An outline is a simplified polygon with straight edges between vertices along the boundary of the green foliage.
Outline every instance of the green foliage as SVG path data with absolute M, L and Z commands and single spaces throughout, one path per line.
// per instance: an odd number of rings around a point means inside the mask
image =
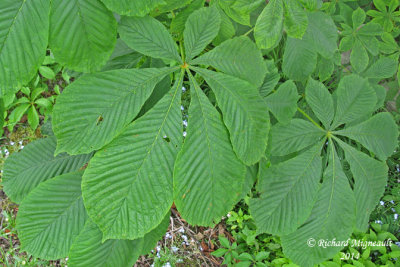
M 0 65 L 1 111 L 11 127 L 19 122 L 25 111 L 32 129 L 41 124 L 39 114 L 52 112 L 54 136 L 35 142 L 7 160 L 4 169 L 3 189 L 15 201 L 21 203 L 17 225 L 23 249 L 37 257 L 52 259 L 69 256 L 71 265 L 102 264 L 109 266 L 130 266 L 142 255 L 150 251 L 167 227 L 170 207 L 174 204 L 184 220 L 194 225 L 213 226 L 250 192 L 249 214 L 233 213 L 228 221 L 243 230 L 232 244 L 220 237 L 222 248 L 213 253 L 225 257 L 225 263 L 243 266 L 265 266 L 269 260 L 278 265 L 295 263 L 305 267 L 318 264 L 338 255 L 343 246 L 324 247 L 307 245 L 309 240 L 347 240 L 355 230 L 367 231 L 371 213 L 385 191 L 388 169 L 386 161 L 397 147 L 399 130 L 392 115 L 384 110 L 388 97 L 384 85 L 397 86 L 394 76 L 398 67 L 399 49 L 395 32 L 398 2 L 374 1 L 375 7 L 390 18 L 391 24 L 367 7 L 368 1 L 347 1 L 293 0 L 254 1 L 234 0 L 192 1 L 160 0 L 120 1 L 110 0 L 38 1 L 29 0 L 0 3 Z M 251 253 L 241 250 L 240 240 L 257 248 Z M 393 250 L 379 262 L 386 263 L 399 252 Z M 268 242 L 277 247 L 266 252 L 261 249 Z M 61 80 L 60 73 L 65 82 L 56 85 L 54 81 Z M 398 98 L 389 90 L 392 101 Z M 377 239 L 392 237 L 386 233 Z M 54 96 L 59 94 L 53 110 Z M 51 52 L 45 58 L 47 45 Z M 33 79 L 39 71 L 40 79 Z

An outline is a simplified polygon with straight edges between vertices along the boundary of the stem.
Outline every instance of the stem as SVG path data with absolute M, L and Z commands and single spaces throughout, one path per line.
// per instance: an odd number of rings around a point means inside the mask
M 298 106 L 297 110 L 311 122 L 315 125 L 320 129 L 325 132 L 325 129 L 323 128 L 316 122 L 306 113 L 301 109 Z
M 244 34 L 243 35 L 243 36 L 247 36 L 248 35 L 253 31 L 254 31 L 254 28 L 251 28 L 249 31 Z
M 179 41 L 180 52 L 183 63 L 184 65 L 185 63 L 185 56 L 183 46 L 181 41 Z

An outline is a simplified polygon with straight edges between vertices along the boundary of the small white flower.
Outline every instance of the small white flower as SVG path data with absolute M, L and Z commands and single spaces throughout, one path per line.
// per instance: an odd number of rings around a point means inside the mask
M 184 138 L 185 136 L 186 138 L 187 133 L 185 130 L 183 133 Z
M 385 202 L 384 204 L 384 201 L 380 201 L 380 205 L 384 206 Z
M 66 260 L 67 262 L 69 258 L 68 257 L 64 259 Z
M 188 125 L 188 124 L 187 120 L 185 120 L 184 119 L 183 124 L 186 128 Z
M 185 231 L 183 227 L 179 229 L 180 234 L 181 233 L 184 233 Z
M 11 141 L 10 140 L 10 145 L 13 146 L 15 145 L 15 143 Z
M 184 106 L 182 104 L 181 106 L 181 110 L 183 111 L 184 110 Z
M 395 204 L 393 200 L 390 200 L 391 205 L 392 204 Z
M 186 90 L 186 88 L 184 87 L 182 87 L 182 91 L 185 92 Z
M 382 221 L 380 220 L 376 220 L 375 223 L 382 224 Z
M 179 259 L 175 262 L 180 263 L 184 262 L 183 261 L 182 259 Z
M 232 216 L 231 215 L 229 212 L 227 215 L 228 218 Z
M 171 248 L 174 253 L 176 253 L 179 249 L 177 247 L 173 246 Z
M 399 216 L 397 213 L 395 214 L 394 215 L 394 220 L 397 220 Z
M 24 147 L 22 144 L 20 148 L 22 150 Z
M 161 247 L 159 246 L 156 247 L 157 252 L 159 252 L 161 249 Z
M 22 145 L 23 143 L 23 141 L 19 141 L 19 144 Z

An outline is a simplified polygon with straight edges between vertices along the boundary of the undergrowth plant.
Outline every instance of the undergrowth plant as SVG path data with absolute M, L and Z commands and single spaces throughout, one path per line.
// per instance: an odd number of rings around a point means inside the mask
M 68 266 L 131 266 L 140 256 L 149 252 L 168 227 L 170 207 L 174 204 L 184 220 L 193 225 L 214 226 L 257 184 L 256 191 L 249 201 L 250 213 L 257 227 L 257 233 L 268 233 L 281 237 L 284 254 L 300 266 L 312 266 L 336 255 L 343 247 L 310 247 L 308 240 L 347 240 L 355 230 L 366 231 L 370 215 L 385 190 L 388 169 L 385 161 L 397 147 L 398 128 L 390 113 L 382 112 L 386 91 L 381 83 L 395 75 L 398 65 L 396 58 L 383 56 L 378 44 L 391 42 L 396 36 L 383 38 L 384 30 L 380 24 L 370 20 L 356 2 L 346 3 L 345 13 L 324 5 L 321 0 L 273 0 L 269 1 L 221 0 L 122 0 L 2 0 L 0 4 L 0 87 L 2 96 L 12 94 L 32 80 L 38 71 L 49 74 L 41 65 L 48 49 L 60 65 L 66 68 L 75 79 L 57 98 L 52 115 L 53 135 L 30 144 L 7 160 L 2 177 L 5 193 L 20 206 L 17 219 L 17 228 L 22 250 L 42 259 L 69 258 Z M 261 266 L 267 254 L 244 255 L 240 260 Z M 343 51 L 352 50 L 350 60 L 346 61 Z M 363 9 L 374 8 L 366 3 Z

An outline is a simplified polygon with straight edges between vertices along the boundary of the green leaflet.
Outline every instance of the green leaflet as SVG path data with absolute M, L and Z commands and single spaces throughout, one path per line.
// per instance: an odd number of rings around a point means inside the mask
M 313 73 L 317 63 L 317 53 L 315 53 L 314 47 L 307 42 L 308 35 L 304 35 L 302 40 L 297 39 L 289 37 L 288 38 L 285 45 L 285 51 L 283 57 L 283 62 L 282 69 L 285 74 L 291 79 L 295 81 L 300 81 L 305 80 Z M 297 64 L 297 62 L 302 62 L 302 64 Z
M 284 156 L 301 150 L 318 142 L 326 133 L 320 129 L 313 124 L 307 121 L 300 119 L 293 119 L 287 124 L 276 123 L 271 129 L 270 139 L 269 144 L 270 148 L 270 154 L 273 156 Z
M 309 79 L 306 89 L 306 100 L 312 109 L 314 113 L 327 129 L 329 128 L 332 121 L 335 113 L 333 101 L 332 97 L 328 90 L 323 84 L 312 79 Z
M 4 174 L 2 178 L 2 183 L 7 196 L 11 198 L 14 202 L 20 203 L 27 195 L 41 183 L 56 176 L 70 172 L 76 171 L 82 167 L 91 158 L 91 154 L 72 156 L 65 153 L 60 154 L 54 158 L 54 153 L 56 149 L 56 137 L 48 137 L 50 138 L 41 139 L 28 144 L 22 151 L 12 154 L 6 161 L 4 167 Z
M 340 80 L 338 88 L 336 92 L 335 91 L 337 97 L 336 112 L 332 126 L 333 129 L 340 125 L 340 124 L 347 123 L 354 121 L 364 116 L 372 113 L 377 102 L 377 98 L 374 90 L 369 84 L 367 80 L 360 77 L 356 75 L 352 75 L 344 77 Z
M 397 145 L 397 139 L 399 134 L 397 126 L 392 116 L 388 113 L 378 113 L 378 114 L 367 120 L 361 123 L 335 132 L 337 134 L 341 135 L 346 136 L 358 142 L 376 155 L 380 160 L 384 160 L 391 155 L 392 155 Z
M 153 248 L 155 244 L 165 232 L 169 222 L 170 214 L 168 213 L 165 217 L 162 223 L 149 233 L 142 238 L 133 240 L 126 240 L 120 239 L 108 240 L 103 243 L 102 238 L 103 234 L 95 223 L 88 219 L 83 229 L 72 245 L 69 254 L 68 266 L 84 266 L 103 266 L 107 267 L 122 266 L 130 267 L 135 263 L 141 254 L 145 254 L 144 251 L 147 251 Z
M 189 75 L 191 83 L 191 90 L 192 96 L 189 111 L 189 122 L 187 130 L 187 135 L 182 149 L 178 155 L 174 169 L 174 201 L 181 215 L 191 224 L 205 226 L 211 226 L 220 221 L 222 216 L 227 214 L 239 199 L 245 175 L 246 168 L 237 158 L 230 144 L 229 138 L 229 134 L 224 125 L 220 114 L 211 104 L 198 85 L 193 76 Z
M 75 82 L 68 86 L 63 93 L 58 98 L 54 109 L 53 128 L 55 134 L 58 140 L 56 153 L 67 152 L 71 154 L 77 154 L 86 153 L 99 149 L 114 139 L 122 130 L 125 126 L 133 120 L 151 94 L 155 86 L 167 75 L 177 69 L 175 68 L 143 69 L 116 70 L 83 76 Z
M 347 240 L 352 231 L 355 220 L 355 198 L 346 176 L 343 171 L 334 147 L 331 141 L 328 149 L 329 155 L 329 161 L 328 166 L 323 175 L 323 182 L 317 196 L 317 198 L 310 216 L 303 225 L 294 232 L 281 238 L 285 255 L 288 256 L 301 266 L 311 266 L 333 256 L 340 251 L 342 247 L 336 247 L 332 246 L 324 248 L 318 245 L 319 240 L 339 240 L 337 241 Z M 309 245 L 310 240 L 316 242 L 314 247 Z
M 379 201 L 383 194 L 387 183 L 388 169 L 387 165 L 383 162 L 378 161 L 355 149 L 338 139 L 335 139 L 343 149 L 345 151 L 346 159 L 349 162 L 351 171 L 355 180 L 354 191 L 356 202 L 356 228 L 361 231 L 365 231 L 367 230 L 369 218 L 371 213 Z
M 182 125 L 180 105 L 181 92 L 183 77 L 182 71 L 172 88 L 153 108 L 144 115 L 125 128 L 123 132 L 109 144 L 100 150 L 90 162 L 83 178 L 82 189 L 86 208 L 91 218 L 99 227 L 103 233 L 103 240 L 112 239 L 133 239 L 140 238 L 160 224 L 173 202 L 172 187 L 172 179 L 173 167 L 177 153 L 180 149 L 182 141 Z
M 259 94 L 257 88 L 245 81 L 232 76 L 203 69 L 193 67 L 192 69 L 203 76 L 215 94 L 219 106 L 224 114 L 223 118 L 224 122 L 230 133 L 233 148 L 237 155 L 245 164 L 250 165 L 258 162 L 265 151 L 268 134 L 270 126 L 269 118 L 267 114 L 267 106 Z
M 285 13 L 284 25 L 287 32 L 288 36 L 295 38 L 301 39 L 305 33 L 308 25 L 308 20 L 307 13 L 299 3 L 298 1 L 288 0 L 284 0 L 284 6 L 285 10 L 284 15 Z
M 170 28 L 171 33 L 174 34 L 178 35 L 181 37 L 183 36 L 183 32 L 185 28 L 185 24 L 189 16 L 195 11 L 204 5 L 205 0 L 194 0 L 189 6 L 178 13 L 178 15 L 172 19 L 171 23 Z
M 273 60 L 265 60 L 265 64 L 267 68 L 267 73 L 264 78 L 263 84 L 261 86 L 259 90 L 262 97 L 265 98 L 275 89 L 275 87 L 278 83 L 281 77 L 277 67 L 275 65 Z
M 71 69 L 82 72 L 92 72 L 100 70 L 110 56 L 115 45 L 117 34 L 117 24 L 112 12 L 106 9 L 102 3 L 98 0 L 73 0 L 69 1 L 57 0 L 51 0 L 50 29 L 49 43 L 51 50 L 54 54 L 57 61 Z
M 256 46 L 248 37 L 242 36 L 227 40 L 209 52 L 193 60 L 192 64 L 210 65 L 221 71 L 249 82 L 258 87 L 262 86 L 267 69 L 262 57 L 260 50 L 258 50 Z
M 193 58 L 202 52 L 207 45 L 216 37 L 219 31 L 221 20 L 218 9 L 215 7 L 204 7 L 197 10 L 190 15 L 187 20 L 184 32 L 184 43 L 186 55 L 186 60 L 189 64 Z
M 138 64 L 142 58 L 142 54 L 139 53 L 133 50 L 126 45 L 122 40 L 123 39 L 118 38 L 113 52 L 111 56 L 101 71 L 104 71 L 118 69 L 126 69 L 135 68 Z
M 170 213 L 169 211 L 161 223 L 154 229 L 148 233 L 143 237 L 144 240 L 142 249 L 140 254 L 145 255 L 149 253 L 156 245 L 159 240 L 160 240 L 167 230 L 170 223 Z
M 230 18 L 224 13 L 222 9 L 217 6 L 221 19 L 221 22 L 220 29 L 215 39 L 214 39 L 212 43 L 216 46 L 227 40 L 228 40 L 234 36 L 236 32 L 236 29 Z
M 265 101 L 270 111 L 272 112 L 279 122 L 285 123 L 289 122 L 296 112 L 297 108 L 297 102 L 299 97 L 298 95 L 296 86 L 293 81 L 290 80 L 280 85 L 276 92 L 266 97 Z
M 2 0 L 0 4 L 0 97 L 9 93 L 13 93 L 23 85 L 27 83 L 36 75 L 37 71 L 45 56 L 46 52 L 49 28 L 49 20 L 50 0 L 44 0 L 28 1 L 24 0 Z
M 262 49 L 269 49 L 273 48 L 278 45 L 280 41 L 282 36 L 283 24 L 283 19 L 284 9 L 282 0 L 271 0 L 268 4 L 264 9 L 258 18 L 255 26 L 254 33 L 255 39 L 258 47 Z
M 86 223 L 83 229 L 72 245 L 69 255 L 68 266 L 102 266 L 106 267 L 123 266 L 130 267 L 136 262 L 140 255 L 141 249 L 143 246 L 143 238 L 132 240 L 108 240 L 102 243 L 102 237 L 103 235 L 98 226 L 89 219 Z
M 19 208 L 17 223 L 17 228 L 22 249 L 43 259 L 50 259 L 55 260 L 67 256 L 70 247 L 73 241 L 79 234 L 83 228 L 87 217 L 81 194 L 81 182 L 82 172 L 77 172 L 58 176 L 41 184 L 35 189 L 24 199 Z
M 249 26 L 251 25 L 250 20 L 250 13 L 248 12 L 242 12 L 238 11 L 235 7 L 235 4 L 238 2 L 235 0 L 215 0 L 224 11 L 231 19 L 240 24 Z
M 261 195 L 260 198 L 253 198 L 250 202 L 250 211 L 257 225 L 257 231 L 280 235 L 289 234 L 293 232 L 300 226 L 301 226 L 310 215 L 319 187 L 319 183 L 321 175 L 322 161 L 320 156 L 321 144 L 318 144 L 300 155 L 294 158 L 268 168 L 265 160 L 261 160 L 260 165 L 260 178 L 258 188 Z
M 365 69 L 368 65 L 369 61 L 369 59 L 367 51 L 359 40 L 356 40 L 351 53 L 350 61 L 352 66 L 354 67 L 355 71 L 359 73 L 365 70 Z
M 107 8 L 121 15 L 135 16 L 139 16 L 141 17 L 147 15 L 151 11 L 158 6 L 165 3 L 166 0 L 101 0 L 105 5 Z
M 381 79 L 389 78 L 394 76 L 397 70 L 398 62 L 395 60 L 391 58 L 387 57 L 382 57 L 379 59 L 370 66 L 362 75 L 368 78 Z
M 315 12 L 311 13 L 308 13 L 308 21 L 309 19 L 307 30 L 301 40 L 289 37 L 287 40 L 283 57 L 283 63 L 282 68 L 284 73 L 291 79 L 297 81 L 304 81 L 313 73 L 317 63 L 317 55 L 319 54 L 325 58 L 332 58 L 337 48 L 337 29 L 331 17 L 324 13 L 320 12 Z M 302 62 L 302 64 L 298 64 L 298 62 Z
M 177 47 L 171 36 L 163 24 L 154 18 L 147 16 L 145 17 L 122 17 L 122 18 L 118 27 L 118 31 L 123 41 L 131 48 L 145 55 L 156 58 L 167 59 L 183 63 L 177 51 Z

